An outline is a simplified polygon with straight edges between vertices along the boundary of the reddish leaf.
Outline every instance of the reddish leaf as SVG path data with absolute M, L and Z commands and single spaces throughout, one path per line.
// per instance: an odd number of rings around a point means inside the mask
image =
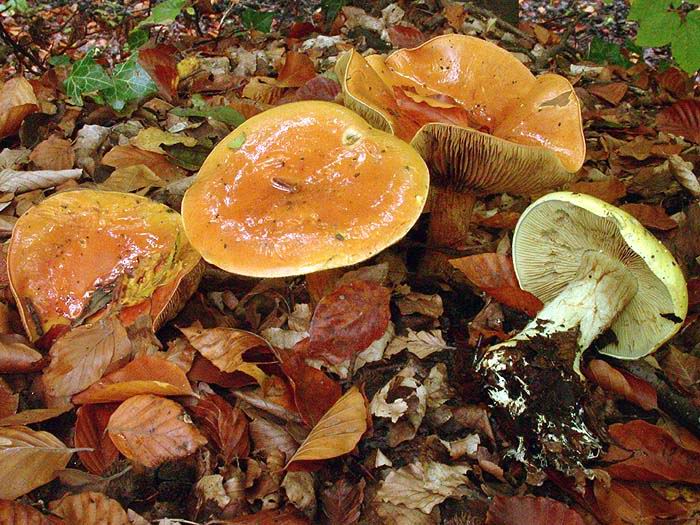
M 586 376 L 593 380 L 605 390 L 616 394 L 646 410 L 658 409 L 657 400 L 657 392 L 650 384 L 642 380 L 627 372 L 616 369 L 604 361 L 595 359 L 589 363 Z
M 56 525 L 65 523 L 60 519 L 53 516 L 47 516 L 30 506 L 19 502 L 14 501 L 0 500 L 0 523 L 7 525 L 49 525 L 54 524 Z
M 164 180 L 168 181 L 184 177 L 187 173 L 182 169 L 168 161 L 167 156 L 160 154 L 142 150 L 132 145 L 114 146 L 102 159 L 102 164 L 116 168 L 120 168 L 143 164 Z
M 225 464 L 229 464 L 236 457 L 243 458 L 247 457 L 249 452 L 248 421 L 241 410 L 232 406 L 223 398 L 215 394 L 207 394 L 200 400 L 198 404 L 190 408 L 191 412 L 205 435 L 216 447 Z
M 312 33 L 320 30 L 315 27 L 312 23 L 308 22 L 294 22 L 288 30 L 287 35 L 290 38 L 295 38 L 297 39 L 302 38 Z
M 620 208 L 632 215 L 640 221 L 645 227 L 664 231 L 673 229 L 678 227 L 678 223 L 666 214 L 665 210 L 660 205 L 638 204 L 624 204 Z
M 300 101 L 303 100 L 319 100 L 334 101 L 340 92 L 341 91 L 340 84 L 337 82 L 321 75 L 317 75 L 299 88 L 295 94 L 295 99 Z
M 623 450 L 615 450 L 607 455 L 609 460 L 612 456 L 623 459 L 605 468 L 613 478 L 636 481 L 682 481 L 690 483 L 700 483 L 700 452 L 695 451 L 684 448 L 669 432 L 660 427 L 641 420 L 634 420 L 624 424 L 612 424 L 608 430 L 611 437 Z
M 359 519 L 364 496 L 365 480 L 361 479 L 357 484 L 352 484 L 345 479 L 340 479 L 334 483 L 331 487 L 324 489 L 321 495 L 321 499 L 323 506 L 323 511 L 329 522 L 335 525 L 354 525 Z
M 157 85 L 160 95 L 169 102 L 173 102 L 177 97 L 177 90 L 179 77 L 177 71 L 177 49 L 169 45 L 159 45 L 148 49 L 140 49 L 138 55 L 138 62 L 142 66 Z
M 659 522 L 655 520 L 678 518 L 685 516 L 687 512 L 681 503 L 667 500 L 647 484 L 624 482 L 613 480 L 609 487 L 597 480 L 594 485 L 594 493 L 599 513 L 608 523 L 619 525 L 651 525 Z
M 281 426 L 262 418 L 257 418 L 249 424 L 250 436 L 254 444 L 255 451 L 264 450 L 267 454 L 279 452 L 284 453 L 286 459 L 292 458 L 297 449 L 299 444 L 286 429 Z
M 688 99 L 677 102 L 657 115 L 657 128 L 662 131 L 683 137 L 695 143 L 700 143 L 700 100 L 694 99 Z
M 576 512 L 560 502 L 546 497 L 520 496 L 508 497 L 497 495 L 492 501 L 486 516 L 486 525 L 585 525 L 583 518 Z
M 700 277 L 694 277 L 687 280 L 687 284 L 688 288 L 689 304 L 689 309 L 700 303 Z
M 239 388 L 257 383 L 255 379 L 248 375 L 241 372 L 234 372 L 232 373 L 222 372 L 210 361 L 198 353 L 194 359 L 192 366 L 188 374 L 188 378 L 192 381 L 202 381 L 207 383 L 214 384 L 227 388 Z
M 22 336 L 15 334 L 0 334 L 0 373 L 22 373 L 40 370 L 44 363 L 42 354 L 31 348 L 27 340 Z
M 235 519 L 226 521 L 226 525 L 310 525 L 311 522 L 304 516 L 292 510 L 264 510 L 257 513 L 240 517 Z
M 0 140 L 16 133 L 26 116 L 39 110 L 39 103 L 34 92 L 32 85 L 27 80 L 22 77 L 16 77 L 5 82 L 0 88 Z
M 81 407 L 77 410 L 77 416 L 74 441 L 76 448 L 92 448 L 94 451 L 79 451 L 78 455 L 82 463 L 90 473 L 100 475 L 104 472 L 117 460 L 119 453 L 106 432 L 109 419 L 118 406 L 117 404 L 103 404 L 101 405 L 88 405 Z
M 567 188 L 571 192 L 588 194 L 610 203 L 612 203 L 626 195 L 626 188 L 623 182 L 614 178 L 606 181 L 586 182 L 577 182 L 569 185 Z
M 531 316 L 535 315 L 543 306 L 541 301 L 533 295 L 521 289 L 517 281 L 511 258 L 502 254 L 492 253 L 486 253 L 450 260 L 451 265 L 463 272 L 472 283 L 501 303 L 524 312 Z
M 412 48 L 418 46 L 427 40 L 427 37 L 418 29 L 414 27 L 405 25 L 395 25 L 388 28 L 387 32 L 391 43 L 394 48 Z
M 689 94 L 692 84 L 688 74 L 675 67 L 670 67 L 664 71 L 656 74 L 655 79 L 659 86 L 671 93 L 671 94 L 677 98 L 681 98 Z
M 670 346 L 668 351 L 664 356 L 661 364 L 667 376 L 676 387 L 678 387 L 681 391 L 697 398 L 700 393 L 700 359 L 692 355 L 680 351 L 673 346 Z
M 520 213 L 516 212 L 507 212 L 499 212 L 488 217 L 483 217 L 476 215 L 473 216 L 472 220 L 479 225 L 490 228 L 505 229 L 514 229 L 520 217 Z
M 321 358 L 331 364 L 338 364 L 352 357 L 357 353 L 367 348 L 370 344 L 383 335 L 387 328 L 390 317 L 389 303 L 390 293 L 388 289 L 375 282 L 359 280 L 342 286 L 323 298 L 316 307 L 310 326 L 310 338 L 308 348 L 308 355 Z
M 602 84 L 593 84 L 587 88 L 589 92 L 616 106 L 624 97 L 628 90 L 628 85 L 623 82 L 614 82 L 616 83 Z
M 288 51 L 285 56 L 285 62 L 277 77 L 278 85 L 282 87 L 300 87 L 317 75 L 313 61 L 305 54 L 293 51 Z

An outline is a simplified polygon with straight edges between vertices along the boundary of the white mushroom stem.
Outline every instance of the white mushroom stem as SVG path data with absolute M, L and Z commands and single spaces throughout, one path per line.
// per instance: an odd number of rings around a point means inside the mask
M 579 364 L 581 353 L 602 333 L 608 328 L 616 317 L 632 299 L 637 292 L 638 284 L 632 273 L 620 261 L 600 252 L 590 251 L 583 255 L 580 266 L 575 277 L 561 292 L 556 298 L 546 304 L 536 317 L 517 335 L 509 340 L 491 347 L 489 353 L 502 348 L 515 346 L 518 341 L 527 340 L 537 336 L 547 336 L 559 332 L 565 332 L 575 328 L 579 329 L 578 350 L 573 369 L 580 375 Z

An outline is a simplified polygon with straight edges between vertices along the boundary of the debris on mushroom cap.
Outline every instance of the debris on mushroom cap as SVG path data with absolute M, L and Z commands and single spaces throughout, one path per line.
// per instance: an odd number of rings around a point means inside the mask
M 309 101 L 283 105 L 254 116 L 236 129 L 215 148 L 202 166 L 195 182 L 185 195 L 182 206 L 185 229 L 190 241 L 208 262 L 233 273 L 262 277 L 297 275 L 358 263 L 372 256 L 403 237 L 419 217 L 427 197 L 429 178 L 426 164 L 411 146 L 390 134 L 373 128 L 358 115 L 339 105 L 327 102 Z
M 166 206 L 134 194 L 92 190 L 60 192 L 37 204 L 19 218 L 14 228 L 8 251 L 8 270 L 11 289 L 16 299 L 23 322 L 30 339 L 35 340 L 57 325 L 76 325 L 100 311 L 115 300 L 125 313 L 131 307 L 150 314 L 156 325 L 173 313 L 173 298 L 180 299 L 181 284 L 193 291 L 202 272 L 195 271 L 201 259 L 186 239 L 179 214 Z
M 616 309 L 615 298 L 597 291 L 591 315 L 604 317 L 612 313 L 612 321 L 607 327 L 615 336 L 598 351 L 602 353 L 624 359 L 637 359 L 652 352 L 676 333 L 680 328 L 687 313 L 688 297 L 686 282 L 678 265 L 669 251 L 631 215 L 601 200 L 587 195 L 568 192 L 557 192 L 546 196 L 533 203 L 522 215 L 516 228 L 513 240 L 513 261 L 517 277 L 522 288 L 532 293 L 546 303 L 553 301 L 578 278 L 584 260 L 598 257 L 598 264 L 610 264 L 620 271 L 621 280 L 632 281 L 633 290 L 626 304 L 617 312 L 606 312 L 606 309 Z M 598 334 L 585 334 L 581 323 L 582 337 L 589 340 Z

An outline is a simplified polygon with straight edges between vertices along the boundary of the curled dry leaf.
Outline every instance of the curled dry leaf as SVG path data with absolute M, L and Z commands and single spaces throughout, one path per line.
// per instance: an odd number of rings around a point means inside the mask
M 74 167 L 75 159 L 75 153 L 70 141 L 59 137 L 55 135 L 51 136 L 37 145 L 32 152 L 29 157 L 36 167 L 42 170 L 67 170 Z
M 50 170 L 26 171 L 18 171 L 10 169 L 3 169 L 0 173 L 0 191 L 5 192 L 18 193 L 22 193 L 33 190 L 51 188 L 62 184 L 71 180 L 78 179 L 82 174 L 82 169 Z
M 443 315 L 444 308 L 442 299 L 440 295 L 436 294 L 431 295 L 414 292 L 411 292 L 406 295 L 397 298 L 395 302 L 400 311 L 401 315 L 421 314 L 432 318 L 437 319 Z
M 337 481 L 331 486 L 324 489 L 321 494 L 322 509 L 329 522 L 335 525 L 353 525 L 359 521 L 364 496 L 365 480 L 361 478 L 358 483 L 353 484 L 343 478 Z
M 423 359 L 434 353 L 442 351 L 453 347 L 448 346 L 444 339 L 440 330 L 423 331 L 415 332 L 409 328 L 406 336 L 396 336 L 388 345 L 385 352 L 385 357 L 389 357 L 406 350 L 420 358 Z
M 333 458 L 349 453 L 353 450 L 367 429 L 367 406 L 365 397 L 357 387 L 351 387 L 324 415 L 314 427 L 288 463 L 286 468 L 293 470 L 299 469 L 303 470 L 301 463 L 305 461 L 315 461 Z
M 27 80 L 22 77 L 16 77 L 5 82 L 0 89 L 0 139 L 7 137 L 16 133 L 19 129 L 22 122 L 26 116 L 39 110 L 39 104 L 31 84 Z
M 159 94 L 169 102 L 174 102 L 177 98 L 177 91 L 179 78 L 177 70 L 177 50 L 174 46 L 160 44 L 150 48 L 143 48 L 139 50 L 138 57 L 138 62 L 155 82 L 158 88 Z
M 74 396 L 72 400 L 74 404 L 97 403 L 105 403 L 121 401 L 140 394 L 151 394 L 163 396 L 185 396 L 194 394 L 184 371 L 176 364 L 156 355 L 138 357 L 120 369 L 107 375 L 86 390 Z
M 497 495 L 492 501 L 486 516 L 486 525 L 518 525 L 526 523 L 530 525 L 585 525 L 583 518 L 576 512 L 560 502 L 546 497 L 520 496 L 514 496 L 508 497 Z
M 138 395 L 125 400 L 110 417 L 107 428 L 110 437 L 117 448 L 124 456 L 135 462 L 148 467 L 155 467 L 166 461 L 187 456 L 206 443 L 206 439 L 195 426 L 188 422 L 184 411 L 180 405 L 168 399 L 152 395 Z
M 0 334 L 0 373 L 25 373 L 39 370 L 43 364 L 42 360 L 43 358 L 42 354 L 30 347 L 27 339 L 22 336 L 15 334 Z
M 58 471 L 65 468 L 72 454 L 72 450 L 67 448 L 63 443 L 50 433 L 42 431 L 35 431 L 25 426 L 0 427 L 0 499 L 12 500 L 21 496 L 40 486 L 49 482 L 55 478 Z
M 623 204 L 620 208 L 631 214 L 643 224 L 647 228 L 665 231 L 673 229 L 678 227 L 678 223 L 666 214 L 662 206 L 645 204 L 632 203 L 630 204 Z
M 599 480 L 594 482 L 594 493 L 597 509 L 606 522 L 618 525 L 651 525 L 659 523 L 678 522 L 673 518 L 684 518 L 688 513 L 680 501 L 669 501 L 647 484 L 627 482 L 612 480 L 609 486 Z M 684 520 L 679 523 L 689 523 Z
M 694 99 L 688 99 L 676 102 L 671 106 L 658 114 L 656 122 L 659 130 L 676 135 L 681 136 L 700 145 L 700 100 Z
M 288 51 L 285 56 L 285 61 L 283 66 L 278 75 L 277 80 L 278 85 L 282 87 L 301 87 L 308 81 L 316 77 L 315 67 L 311 59 L 306 54 L 293 51 Z
M 19 502 L 0 500 L 0 523 L 7 525 L 45 525 L 57 524 L 64 523 L 57 518 L 45 515 L 28 505 Z
M 279 425 L 263 418 L 257 418 L 251 422 L 249 426 L 251 438 L 253 442 L 255 451 L 264 450 L 267 454 L 274 453 L 278 451 L 284 453 L 286 458 L 292 458 L 298 447 L 298 443 L 286 429 Z
M 225 464 L 231 463 L 235 457 L 243 458 L 247 457 L 249 452 L 248 422 L 244 414 L 239 408 L 235 408 L 223 398 L 215 394 L 207 394 L 195 405 L 189 409 L 210 443 L 214 444 L 221 458 Z
M 685 161 L 678 155 L 671 155 L 667 162 L 668 170 L 678 181 L 683 187 L 695 197 L 700 197 L 700 183 L 697 177 L 693 171 L 693 163 Z
M 300 471 L 295 472 L 287 472 L 280 487 L 284 489 L 288 501 L 295 507 L 306 515 L 312 516 L 316 514 L 316 498 L 314 486 L 315 480 L 314 475 L 308 472 Z
M 63 518 L 72 525 L 129 525 L 130 523 L 126 513 L 119 503 L 100 492 L 84 492 L 79 494 L 66 495 L 60 499 L 49 503 L 49 509 L 55 514 Z
M 182 169 L 168 161 L 167 157 L 161 154 L 145 151 L 131 145 L 116 146 L 109 151 L 102 159 L 102 164 L 116 168 L 122 168 L 142 164 L 146 166 L 154 173 L 163 179 L 167 181 L 183 178 L 186 176 L 186 172 Z
M 88 405 L 78 408 L 75 429 L 74 443 L 77 448 L 93 449 L 79 451 L 78 455 L 82 463 L 90 473 L 100 475 L 104 472 L 117 460 L 119 453 L 106 432 L 109 419 L 118 406 L 114 404 L 103 404 L 101 405 Z
M 590 361 L 586 374 L 591 379 L 605 390 L 614 393 L 646 410 L 658 409 L 657 398 L 657 392 L 650 384 L 624 371 L 618 370 L 602 360 L 595 359 Z
M 388 289 L 373 281 L 358 280 L 339 287 L 321 299 L 316 308 L 311 322 L 308 349 L 308 356 L 321 358 L 330 364 L 338 364 L 352 357 L 357 353 L 365 349 L 374 341 L 382 336 L 386 331 L 390 317 L 389 303 L 390 293 Z
M 377 493 L 377 497 L 383 501 L 398 505 L 402 505 L 410 509 L 418 509 L 428 515 L 434 507 L 450 497 L 460 497 L 459 487 L 469 483 L 466 474 L 470 467 L 457 465 L 450 466 L 431 461 L 411 464 L 405 467 L 390 472 L 382 483 Z
M 497 253 L 484 253 L 450 260 L 450 264 L 459 270 L 476 286 L 493 297 L 496 301 L 534 316 L 542 307 L 542 302 L 533 295 L 521 289 L 518 284 L 511 258 Z
M 128 357 L 131 351 L 131 345 L 125 329 L 116 318 L 99 319 L 96 323 L 79 326 L 58 339 L 50 351 L 51 362 L 44 371 L 42 381 L 47 393 L 54 397 L 70 396 L 85 389 L 100 379 L 110 366 Z
M 61 406 L 39 409 L 29 409 L 16 414 L 10 415 L 0 419 L 0 427 L 23 425 L 28 425 L 45 421 L 52 419 L 69 411 L 73 408 L 72 405 L 64 405 L 66 406 Z

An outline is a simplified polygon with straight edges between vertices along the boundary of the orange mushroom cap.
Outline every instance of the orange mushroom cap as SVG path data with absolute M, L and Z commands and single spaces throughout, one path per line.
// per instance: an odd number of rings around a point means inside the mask
M 536 77 L 509 52 L 487 41 L 464 35 L 444 35 L 431 39 L 417 48 L 397 50 L 384 61 L 375 55 L 365 58 L 353 51 L 341 57 L 336 67 L 344 92 L 347 105 L 378 125 L 411 142 L 429 163 L 439 185 L 447 185 L 461 191 L 530 193 L 547 189 L 570 181 L 584 162 L 585 146 L 579 100 L 568 80 L 558 75 L 548 74 Z
M 169 308 L 179 285 L 199 263 L 200 258 L 188 242 L 178 213 L 163 205 L 141 196 L 126 193 L 90 190 L 79 190 L 54 194 L 30 209 L 19 218 L 13 230 L 8 252 L 8 270 L 11 289 L 16 299 L 23 322 L 30 339 L 35 340 L 57 325 L 75 325 L 104 309 L 105 305 L 117 303 L 120 308 L 139 307 L 146 302 L 155 325 Z
M 259 114 L 246 121 L 214 148 L 202 166 L 193 185 L 186 192 L 182 205 L 185 230 L 192 244 L 208 262 L 233 273 L 259 277 L 298 275 L 362 262 L 403 237 L 419 217 L 427 198 L 429 179 L 427 165 L 411 146 L 390 134 L 373 128 L 357 114 L 337 104 L 316 100 L 282 105 Z

